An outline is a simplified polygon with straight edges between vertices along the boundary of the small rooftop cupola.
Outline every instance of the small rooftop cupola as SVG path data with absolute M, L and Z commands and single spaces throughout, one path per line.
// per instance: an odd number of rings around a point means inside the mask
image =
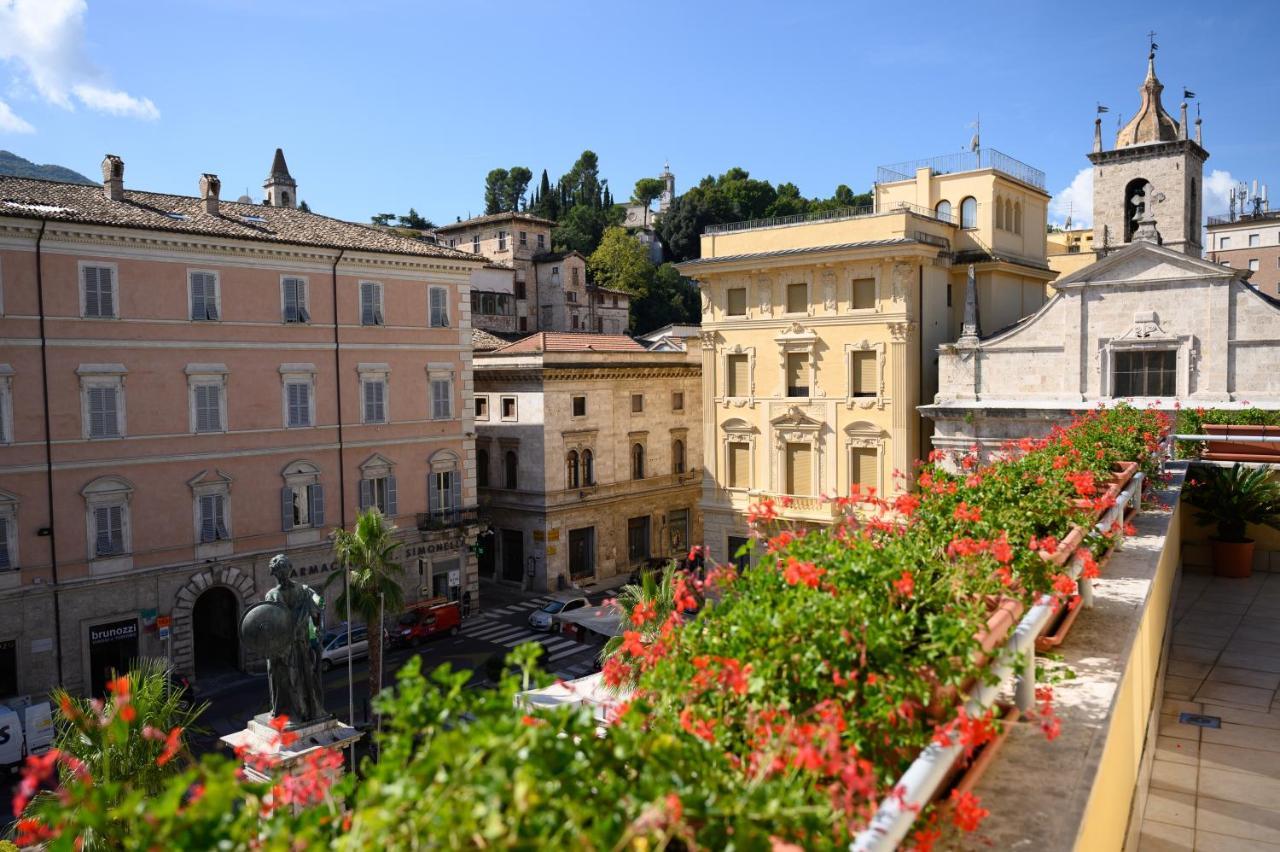
M 1137 145 L 1176 140 L 1181 137 L 1179 123 L 1165 111 L 1161 101 L 1161 94 L 1164 88 L 1156 76 L 1154 65 L 1155 48 L 1154 43 L 1149 53 L 1147 74 L 1140 89 L 1141 103 L 1137 113 L 1117 134 L 1116 147 L 1120 148 Z
M 281 148 L 277 148 L 275 154 L 270 173 L 263 185 L 266 192 L 265 204 L 274 207 L 296 207 L 297 197 L 297 184 L 290 174 Z
M 215 216 L 219 214 L 220 179 L 214 174 L 205 173 L 200 177 L 199 186 L 203 209 L 207 214 Z
M 107 154 L 101 164 L 104 194 L 106 198 L 112 201 L 122 201 L 124 197 L 124 162 L 119 156 L 112 154 Z

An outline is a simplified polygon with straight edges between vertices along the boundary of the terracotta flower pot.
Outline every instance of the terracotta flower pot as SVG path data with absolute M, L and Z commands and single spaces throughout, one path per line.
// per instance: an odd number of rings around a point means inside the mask
M 947 780 L 939 786 L 937 797 L 940 812 L 945 816 L 949 815 L 950 809 L 949 798 L 953 790 L 963 793 L 972 791 L 981 779 L 1011 732 L 1022 712 L 1014 705 L 998 701 L 994 708 L 1000 723 L 1000 730 L 992 739 L 980 747 L 968 762 L 961 756 L 948 774 Z
M 1213 538 L 1211 542 L 1214 574 L 1221 577 L 1236 578 L 1246 578 L 1251 576 L 1255 542 L 1250 539 L 1240 542 L 1223 541 Z
M 1225 461 L 1270 462 L 1280 461 L 1280 444 L 1261 442 L 1254 443 L 1249 442 L 1208 441 L 1202 457 L 1207 460 Z M 1231 425 L 1205 424 L 1203 427 L 1205 434 L 1255 437 L 1280 437 L 1280 427 L 1260 425 Z
M 1080 595 L 1074 595 L 1069 598 L 1057 600 L 1054 605 L 1054 614 L 1050 617 L 1049 625 L 1045 632 L 1036 639 L 1035 650 L 1042 653 L 1052 650 L 1064 642 L 1081 609 L 1080 600 Z

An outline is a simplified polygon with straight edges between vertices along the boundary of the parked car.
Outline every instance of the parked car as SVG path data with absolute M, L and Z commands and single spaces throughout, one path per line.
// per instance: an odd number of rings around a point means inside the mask
M 555 593 L 549 602 L 531 614 L 528 619 L 528 623 L 533 629 L 543 631 L 552 631 L 556 615 L 589 606 L 589 601 L 581 592 L 573 591 Z
M 459 603 L 434 599 L 415 605 L 400 615 L 396 625 L 389 629 L 389 644 L 394 647 L 417 646 L 427 638 L 443 634 L 455 635 L 460 631 L 461 613 Z
M 363 626 L 356 626 L 351 629 L 351 644 L 349 649 L 347 643 L 348 636 L 345 628 L 339 628 L 325 634 L 321 657 L 321 666 L 324 671 L 329 671 L 336 665 L 341 663 L 345 664 L 349 654 L 352 659 L 358 659 L 368 655 L 368 641 L 367 628 Z

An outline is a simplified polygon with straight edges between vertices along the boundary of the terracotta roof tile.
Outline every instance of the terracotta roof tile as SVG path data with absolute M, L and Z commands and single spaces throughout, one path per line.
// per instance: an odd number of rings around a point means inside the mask
M 551 226 L 556 226 L 555 221 L 525 213 L 514 212 L 499 213 L 479 216 L 457 222 L 436 226 L 437 232 L 448 232 L 489 223 L 508 220 L 515 220 Z
M 199 197 L 126 190 L 122 201 L 109 200 L 101 187 L 4 176 L 0 176 L 0 216 L 82 223 L 298 245 L 307 245 L 485 263 L 485 257 L 407 238 L 373 228 L 291 208 L 242 203 L 220 200 L 218 216 L 205 213 Z
M 534 354 L 546 352 L 637 352 L 647 351 L 644 346 L 626 335 L 611 335 L 584 333 L 558 332 L 538 332 L 498 350 L 493 354 Z

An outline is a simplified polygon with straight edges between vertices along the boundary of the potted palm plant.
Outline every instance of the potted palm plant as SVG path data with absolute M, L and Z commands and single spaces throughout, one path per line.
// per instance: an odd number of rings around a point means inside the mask
M 1255 542 L 1246 535 L 1248 525 L 1264 525 L 1280 530 L 1280 485 L 1272 479 L 1270 468 L 1250 467 L 1237 463 L 1229 468 L 1216 466 L 1197 468 L 1187 490 L 1187 501 L 1196 508 L 1195 520 L 1202 525 L 1216 525 L 1217 535 L 1211 538 L 1214 572 L 1218 576 L 1241 578 L 1250 576 Z

